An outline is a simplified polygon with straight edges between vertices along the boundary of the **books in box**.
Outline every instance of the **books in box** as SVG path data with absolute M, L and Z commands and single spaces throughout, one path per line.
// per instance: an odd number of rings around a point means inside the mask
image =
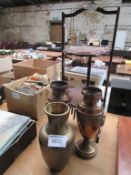
M 16 114 L 9 112 L 5 112 L 7 111 L 0 110 L 0 156 L 4 153 L 13 142 L 14 141 L 16 140 L 19 135 L 23 132 L 30 122 L 30 117 L 24 116 Z
M 30 117 L 13 113 L 1 110 L 0 111 L 0 174 L 4 172 L 14 160 L 19 153 L 35 138 L 36 134 L 36 122 L 30 118 Z

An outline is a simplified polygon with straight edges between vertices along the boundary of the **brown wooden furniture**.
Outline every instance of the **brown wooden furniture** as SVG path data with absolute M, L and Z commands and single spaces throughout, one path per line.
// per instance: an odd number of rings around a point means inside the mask
M 78 157 L 74 154 L 73 155 L 71 159 L 65 168 L 60 174 L 63 175 L 74 175 L 78 174 L 87 175 L 87 174 L 94 175 L 116 175 L 117 167 L 117 131 L 118 119 L 117 115 L 107 114 L 106 115 L 106 119 L 104 127 L 102 129 L 99 145 L 98 143 L 97 147 L 98 151 L 97 155 L 94 159 L 90 160 L 83 160 Z M 42 157 L 38 141 L 38 136 L 16 159 L 14 163 L 8 168 L 4 174 L 5 175 L 49 175 L 54 174 L 49 171 L 49 170 Z M 76 140 L 82 136 L 79 132 L 76 121 L 73 120 L 71 115 L 69 121 L 74 128 L 75 130 L 76 136 Z M 47 117 L 43 116 L 37 123 L 37 131 L 39 134 L 39 130 L 47 121 Z M 7 108 L 6 103 L 2 105 L 1 104 L 0 109 L 7 110 Z
M 98 57 L 93 57 L 92 61 L 99 60 L 104 61 L 102 62 L 108 63 L 110 61 L 110 57 L 108 56 L 102 56 Z M 125 59 L 121 57 L 115 56 L 114 55 L 112 62 L 112 63 L 121 64 L 125 62 Z
M 112 62 L 111 73 L 116 73 L 117 65 L 120 64 L 124 64 L 125 63 L 125 59 L 121 57 L 115 56 L 113 56 Z M 99 60 L 105 62 L 108 67 L 110 61 L 110 57 L 108 56 L 101 56 L 99 57 L 95 57 L 91 60 L 94 61 Z
M 125 59 L 121 57 L 117 56 L 113 56 L 112 62 L 111 73 L 116 73 L 116 69 L 118 64 L 124 64 L 125 63 Z M 93 63 L 97 60 L 99 60 L 105 63 L 106 64 L 106 68 L 107 70 L 110 61 L 110 57 L 108 56 L 96 56 L 98 57 L 93 57 L 92 59 L 92 63 Z M 80 57 L 77 56 L 77 57 L 73 55 L 67 55 L 68 58 L 73 60 L 78 59 L 76 60 L 80 60 Z
M 130 175 L 131 173 L 131 130 L 130 132 L 131 124 L 131 119 L 127 117 L 121 117 L 119 121 L 118 139 L 118 175 Z
M 47 51 L 39 51 L 39 53 L 43 53 L 44 54 L 48 56 L 46 57 L 51 57 L 55 58 L 63 56 L 62 55 L 62 53 L 61 52 Z
M 36 50 L 34 50 L 35 52 L 42 53 L 46 55 L 47 55 L 47 57 L 55 58 L 63 56 L 62 55 L 62 53 L 61 52 L 49 51 L 44 50 L 46 51 Z M 27 49 L 18 49 L 14 51 L 17 52 L 15 53 L 23 51 L 27 51 Z
M 40 53 L 43 54 L 44 54 L 48 57 L 46 58 L 44 59 L 55 59 L 62 56 L 62 53 L 60 52 L 50 51 L 46 51 L 34 50 L 34 52 Z M 9 58 L 7 59 L 11 58 L 13 63 L 14 63 L 14 64 L 22 61 L 24 60 L 20 58 L 16 58 L 19 56 L 14 56 L 13 54 L 11 55 L 6 56 L 8 55 L 3 55 L 1 56 L 0 54 L 0 58 Z M 17 53 L 22 52 L 20 53 L 28 51 L 27 49 L 18 49 L 14 51 L 16 52 L 14 53 Z M 6 68 L 7 70 L 7 65 Z M 1 73 L 1 69 L 0 71 Z M 3 71 L 3 68 L 2 69 Z

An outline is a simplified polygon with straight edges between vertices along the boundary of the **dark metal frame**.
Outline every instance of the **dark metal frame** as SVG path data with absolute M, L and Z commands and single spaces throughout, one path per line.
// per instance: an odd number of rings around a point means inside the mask
M 114 51 L 114 49 L 116 37 L 117 30 L 119 17 L 120 11 L 120 6 L 119 8 L 118 6 L 116 10 L 111 10 L 109 11 L 104 9 L 100 7 L 98 7 L 94 10 L 101 13 L 105 15 L 116 15 L 116 17 L 115 21 L 113 37 L 111 50 L 110 53 L 110 59 L 108 69 L 106 84 L 104 96 L 103 103 L 104 108 L 105 106 L 106 99 L 109 83 L 110 74 L 111 70 L 112 62 Z M 62 12 L 62 80 L 64 80 L 64 70 L 65 72 L 64 67 L 64 60 L 65 62 L 64 54 L 65 38 L 65 31 L 64 27 L 65 23 L 65 18 L 68 18 L 76 16 L 81 13 L 87 10 L 88 10 L 90 9 L 82 8 L 77 10 L 73 13 L 65 14 L 66 13 Z M 89 57 L 88 63 L 87 80 L 87 85 L 86 83 L 87 87 L 89 85 L 90 77 L 91 65 L 91 61 L 92 55 L 84 55 Z

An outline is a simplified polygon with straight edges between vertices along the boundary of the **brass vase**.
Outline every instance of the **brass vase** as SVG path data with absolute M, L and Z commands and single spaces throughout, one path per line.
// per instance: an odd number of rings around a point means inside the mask
M 76 144 L 75 150 L 77 155 L 85 159 L 89 159 L 95 156 L 96 154 L 96 144 L 94 143 L 98 142 L 99 138 L 100 130 L 101 127 L 104 123 L 104 113 L 102 103 L 102 91 L 98 88 L 91 86 L 90 87 L 84 88 L 82 91 L 83 97 L 84 95 L 83 99 L 78 105 L 76 111 L 77 109 L 77 119 L 79 130 L 83 137 L 83 139 L 79 140 Z
M 75 137 L 73 128 L 67 123 L 68 118 L 70 109 L 69 105 L 66 104 L 62 102 L 52 102 L 45 105 L 44 110 L 46 114 L 48 117 L 48 122 L 45 126 L 41 128 L 39 135 L 39 141 L 42 154 L 46 163 L 51 171 L 60 171 L 65 167 L 69 160 L 71 156 L 74 149 L 74 141 Z M 63 142 L 64 146 L 60 144 Z M 63 140 L 60 139 L 62 138 Z
M 70 102 L 71 99 L 68 92 L 68 83 L 65 81 L 60 80 L 58 81 L 52 81 L 50 86 L 52 90 L 51 94 L 48 99 L 50 102 L 53 102 L 57 101 L 66 103 Z

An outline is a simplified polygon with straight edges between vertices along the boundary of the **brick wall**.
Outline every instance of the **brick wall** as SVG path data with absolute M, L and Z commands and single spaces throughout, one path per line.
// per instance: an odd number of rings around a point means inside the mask
M 76 9 L 84 6 L 86 2 L 82 0 L 81 2 L 69 3 L 61 3 L 57 4 L 41 5 L 40 7 L 34 6 L 21 7 L 11 8 L 0 10 L 0 33 L 1 33 L 0 37 L 0 41 L 27 41 L 31 43 L 42 42 L 50 39 L 50 21 L 55 20 L 61 20 L 61 12 L 63 11 L 67 13 L 71 13 Z M 114 15 L 109 16 L 100 14 L 101 13 L 90 11 L 86 11 L 76 17 L 68 19 L 65 24 L 66 30 L 66 41 L 71 33 L 75 34 L 79 32 L 83 35 L 87 37 L 88 40 L 92 36 L 97 38 L 104 39 L 112 40 L 112 35 L 115 19 Z M 119 23 L 118 30 L 127 30 L 127 35 L 126 46 L 131 47 L 131 4 L 123 5 L 120 0 L 99 0 L 94 2 L 96 2 L 97 6 L 103 7 L 108 6 L 110 7 L 115 6 L 121 6 L 120 18 Z M 89 3 L 88 1 L 87 7 Z

